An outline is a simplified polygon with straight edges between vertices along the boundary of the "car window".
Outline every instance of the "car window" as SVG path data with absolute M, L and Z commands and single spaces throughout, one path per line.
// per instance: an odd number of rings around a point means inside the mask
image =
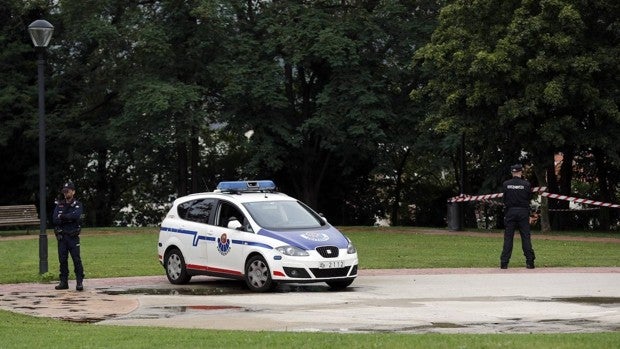
M 215 201 L 214 199 L 199 199 L 197 200 L 192 200 L 178 205 L 177 212 L 180 218 L 191 221 L 205 224 L 209 223 L 209 220 Z
M 305 228 L 305 229 L 321 227 L 324 223 L 319 216 L 304 205 L 297 201 L 263 201 L 259 202 L 254 202 L 244 203 L 244 205 L 256 222 L 262 227 L 270 229 Z
M 235 218 L 237 220 L 242 224 L 244 223 L 244 216 L 238 208 L 234 205 L 226 201 L 220 201 L 220 205 L 216 222 L 216 225 L 223 227 L 227 227 L 228 223 L 231 218 Z

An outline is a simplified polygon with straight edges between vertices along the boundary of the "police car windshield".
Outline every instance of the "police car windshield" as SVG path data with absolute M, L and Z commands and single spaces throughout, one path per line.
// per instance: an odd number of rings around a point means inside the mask
M 268 229 L 302 229 L 319 228 L 325 224 L 323 219 L 304 205 L 297 201 L 261 201 L 259 202 L 249 202 L 243 204 L 249 212 L 253 219 L 262 227 Z

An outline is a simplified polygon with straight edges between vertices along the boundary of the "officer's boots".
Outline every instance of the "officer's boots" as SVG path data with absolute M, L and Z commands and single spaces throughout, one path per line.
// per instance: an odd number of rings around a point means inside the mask
M 61 280 L 59 284 L 56 286 L 55 287 L 56 290 L 64 290 L 69 288 L 68 283 L 69 282 Z
M 83 291 L 83 284 L 82 280 L 77 280 L 76 290 L 79 291 Z
M 526 268 L 529 269 L 534 269 L 535 267 L 534 262 L 532 261 L 526 261 Z

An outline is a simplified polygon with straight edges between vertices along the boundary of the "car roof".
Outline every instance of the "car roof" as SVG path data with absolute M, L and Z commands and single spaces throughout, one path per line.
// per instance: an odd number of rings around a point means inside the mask
M 239 203 L 255 202 L 260 201 L 297 201 L 297 200 L 283 193 L 277 192 L 243 192 L 239 193 L 219 192 L 204 192 L 200 193 L 191 194 L 175 199 L 174 204 L 176 205 L 180 203 L 192 200 L 209 198 L 222 199 Z

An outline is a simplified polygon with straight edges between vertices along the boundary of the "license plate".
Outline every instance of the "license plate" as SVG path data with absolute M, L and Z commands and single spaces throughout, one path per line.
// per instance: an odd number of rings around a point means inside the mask
M 319 269 L 325 269 L 340 268 L 344 267 L 344 261 L 330 261 L 326 262 L 320 262 L 319 265 Z

